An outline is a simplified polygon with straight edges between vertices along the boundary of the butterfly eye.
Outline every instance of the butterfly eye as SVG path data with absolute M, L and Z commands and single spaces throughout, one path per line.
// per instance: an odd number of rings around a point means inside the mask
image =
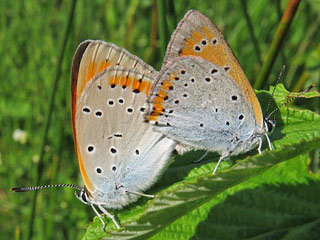
M 269 119 L 265 119 L 265 123 L 267 130 L 268 133 L 271 133 L 273 130 L 275 126 L 275 121 L 272 120 L 268 118 Z
M 83 190 L 79 192 L 75 191 L 75 194 L 78 199 L 85 204 L 88 204 L 88 200 L 87 195 L 84 190 Z
M 85 194 L 83 194 L 82 193 L 81 198 L 83 202 L 88 202 L 87 198 Z

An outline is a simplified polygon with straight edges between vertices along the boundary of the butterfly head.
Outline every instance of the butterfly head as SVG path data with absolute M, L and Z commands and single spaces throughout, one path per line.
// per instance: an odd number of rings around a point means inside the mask
M 264 124 L 265 130 L 267 134 L 272 133 L 276 125 L 276 123 L 275 119 L 272 119 L 268 117 L 265 117 L 264 120 Z
M 79 191 L 75 191 L 75 196 L 83 203 L 87 205 L 90 204 L 90 200 L 88 194 L 85 189 L 83 189 Z

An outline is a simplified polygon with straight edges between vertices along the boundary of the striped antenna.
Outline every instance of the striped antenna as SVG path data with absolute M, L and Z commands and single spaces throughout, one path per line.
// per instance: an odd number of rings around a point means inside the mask
M 26 187 L 22 187 L 10 188 L 11 191 L 18 192 L 24 192 L 38 190 L 48 188 L 66 187 L 74 188 L 74 189 L 82 191 L 83 189 L 84 188 L 71 184 L 57 184 L 53 185 L 48 185 L 40 186 Z
M 299 93 L 295 96 L 289 99 L 285 102 L 279 106 L 274 109 L 266 118 L 266 119 L 270 119 L 270 117 L 273 113 L 277 111 L 281 108 L 285 106 L 294 100 L 299 97 L 303 94 L 311 90 L 315 85 L 316 84 L 311 84 L 310 86 L 303 91 Z
M 281 79 L 285 71 L 286 67 L 284 64 L 283 66 L 277 80 L 275 84 L 275 87 L 274 87 L 268 103 L 266 113 L 268 113 L 270 105 L 271 105 L 272 99 L 274 95 L 275 91 L 275 90 Z M 269 117 L 271 115 L 270 113 Z

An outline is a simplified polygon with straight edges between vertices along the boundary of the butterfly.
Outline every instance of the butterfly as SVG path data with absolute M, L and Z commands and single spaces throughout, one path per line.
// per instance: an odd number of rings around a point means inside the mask
M 184 16 L 173 33 L 167 48 L 161 71 L 152 86 L 148 99 L 149 106 L 144 119 L 154 126 L 154 130 L 187 146 L 191 146 L 196 149 L 202 149 L 219 153 L 220 157 L 213 173 L 217 171 L 218 167 L 222 160 L 228 157 L 249 151 L 255 148 L 261 153 L 262 142 L 264 135 L 267 139 L 271 150 L 272 146 L 267 134 L 272 130 L 275 124 L 271 119 L 263 117 L 261 107 L 252 87 L 240 65 L 222 34 L 214 24 L 206 16 L 195 10 L 190 10 Z
M 84 203 L 90 205 L 101 221 L 104 229 L 105 224 L 98 210 L 102 212 L 112 220 L 117 228 L 121 228 L 115 219 L 106 209 L 120 209 L 137 200 L 139 196 L 152 197 L 154 196 L 142 193 L 153 185 L 168 163 L 170 156 L 176 145 L 176 141 L 170 139 L 152 130 L 152 126 L 144 122 L 143 114 L 146 108 L 146 99 L 153 81 L 158 73 L 150 66 L 124 49 L 113 44 L 100 41 L 86 40 L 79 45 L 73 58 L 71 80 L 72 120 L 74 143 L 80 170 L 84 184 L 84 188 L 69 184 L 62 184 L 24 188 L 16 188 L 12 190 L 21 192 L 50 187 L 72 187 L 76 189 L 76 197 Z

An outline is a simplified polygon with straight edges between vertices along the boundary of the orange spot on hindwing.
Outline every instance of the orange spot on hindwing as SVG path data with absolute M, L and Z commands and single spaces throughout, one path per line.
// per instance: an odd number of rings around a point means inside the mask
M 170 81 L 168 80 L 164 80 L 162 83 L 161 89 L 165 90 L 169 90 L 169 89 L 172 85 Z
M 161 104 L 164 100 L 164 99 L 158 96 L 153 99 L 153 104 Z
M 158 95 L 159 97 L 164 99 L 167 95 L 166 92 L 160 90 L 158 93 Z
M 167 91 L 170 91 L 173 86 L 172 81 L 175 81 L 177 75 L 174 73 L 170 75 L 167 80 L 162 81 L 160 89 L 155 95 L 155 96 L 152 100 L 153 107 L 153 111 L 149 114 L 148 119 L 150 122 L 155 121 L 156 121 L 163 112 L 165 108 L 164 107 L 162 104 L 167 98 L 168 100 Z

